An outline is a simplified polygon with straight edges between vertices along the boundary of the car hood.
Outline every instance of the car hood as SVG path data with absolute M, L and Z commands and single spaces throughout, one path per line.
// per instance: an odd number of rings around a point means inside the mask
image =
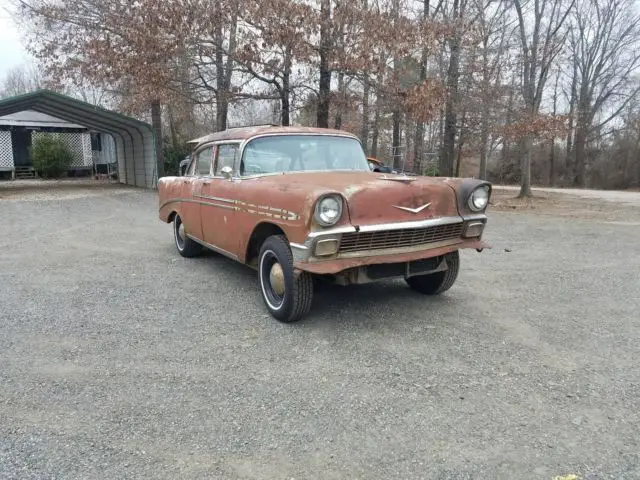
M 402 176 L 372 172 L 302 172 L 260 177 L 260 183 L 268 183 L 273 188 L 290 194 L 305 193 L 307 198 L 313 202 L 320 196 L 331 193 L 341 194 L 346 200 L 351 223 L 360 226 L 392 222 L 418 221 L 433 218 L 458 215 L 457 198 L 453 186 L 449 184 L 449 179 L 438 177 L 409 177 L 412 181 L 399 181 Z

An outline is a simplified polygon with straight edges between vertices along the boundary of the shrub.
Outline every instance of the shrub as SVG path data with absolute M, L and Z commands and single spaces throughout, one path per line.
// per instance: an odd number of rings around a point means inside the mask
M 165 143 L 163 152 L 164 158 L 164 164 L 165 176 L 173 176 L 178 175 L 179 165 L 182 160 L 191 153 L 191 148 L 186 144 L 177 144 L 177 145 Z
M 41 178 L 58 178 L 67 172 L 73 160 L 73 155 L 71 151 L 64 141 L 52 135 L 43 135 L 34 140 L 31 150 L 31 155 L 33 166 Z
M 439 167 L 437 163 L 435 163 L 427 166 L 424 170 L 423 175 L 428 176 L 439 176 Z

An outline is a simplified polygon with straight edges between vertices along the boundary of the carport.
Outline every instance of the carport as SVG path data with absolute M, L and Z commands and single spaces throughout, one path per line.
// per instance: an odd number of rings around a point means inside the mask
M 109 134 L 115 139 L 119 182 L 126 184 L 140 187 L 153 188 L 157 185 L 157 165 L 154 133 L 150 125 L 133 118 L 60 94 L 47 90 L 39 90 L 34 92 L 23 95 L 0 100 L 0 117 L 27 110 L 39 112 L 56 117 L 63 120 L 84 126 L 93 131 Z

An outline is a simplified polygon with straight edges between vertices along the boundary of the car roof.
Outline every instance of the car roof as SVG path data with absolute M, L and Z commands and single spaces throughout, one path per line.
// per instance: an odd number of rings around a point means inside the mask
M 358 137 L 348 132 L 340 130 L 311 127 L 286 126 L 250 126 L 246 127 L 230 128 L 223 131 L 213 133 L 199 138 L 190 142 L 199 145 L 205 143 L 217 141 L 223 141 L 246 140 L 257 136 L 266 135 L 288 134 L 333 135 L 349 136 L 357 139 Z

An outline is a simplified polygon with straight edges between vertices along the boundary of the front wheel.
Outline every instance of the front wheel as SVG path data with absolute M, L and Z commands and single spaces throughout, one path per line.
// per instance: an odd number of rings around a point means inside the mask
M 312 303 L 313 293 L 313 277 L 307 272 L 295 272 L 293 258 L 288 242 L 281 236 L 271 236 L 262 245 L 259 256 L 258 271 L 263 300 L 271 314 L 279 321 L 288 323 L 300 320 L 309 312 Z
M 459 272 L 460 260 L 458 250 L 444 256 L 448 266 L 447 270 L 430 274 L 416 276 L 407 278 L 406 281 L 412 289 L 426 295 L 437 295 L 443 293 L 451 288 L 455 282 Z

